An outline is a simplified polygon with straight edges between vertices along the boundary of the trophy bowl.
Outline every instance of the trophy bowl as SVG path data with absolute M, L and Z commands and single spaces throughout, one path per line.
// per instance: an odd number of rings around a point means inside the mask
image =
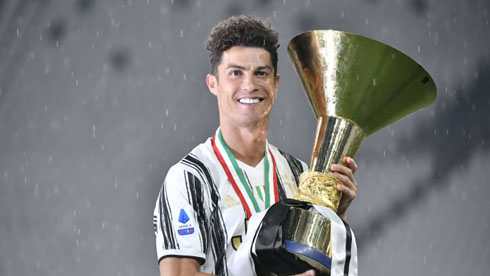
M 301 174 L 298 191 L 294 198 L 305 204 L 297 203 L 281 216 L 272 219 L 269 213 L 277 205 L 285 205 L 280 201 L 269 209 L 258 232 L 258 237 L 263 236 L 265 231 L 274 232 L 272 225 L 278 227 L 281 233 L 276 232 L 274 245 L 277 250 L 267 250 L 273 238 L 263 240 L 260 247 L 256 249 L 258 258 L 265 275 L 285 275 L 297 273 L 306 267 L 313 268 L 324 275 L 337 275 L 335 265 L 342 263 L 347 266 L 355 259 L 355 265 L 357 270 L 357 256 L 351 257 L 344 253 L 338 254 L 332 247 L 338 237 L 333 234 L 335 216 L 342 194 L 336 188 L 340 181 L 327 175 L 332 164 L 343 164 L 343 157 L 354 157 L 364 138 L 409 114 L 431 104 L 436 99 L 436 86 L 428 72 L 407 55 L 381 42 L 355 34 L 332 30 L 314 30 L 297 35 L 288 43 L 288 54 L 305 91 L 317 120 L 317 124 L 309 171 Z M 334 216 L 329 217 L 311 211 L 306 207 L 312 204 L 325 206 L 333 211 Z M 354 235 L 344 221 L 346 228 L 345 235 Z M 276 254 L 271 258 L 266 254 Z

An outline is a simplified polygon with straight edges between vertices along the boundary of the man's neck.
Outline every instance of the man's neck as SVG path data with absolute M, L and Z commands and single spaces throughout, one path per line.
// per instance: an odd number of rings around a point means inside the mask
M 221 124 L 221 131 L 226 144 L 231 150 L 235 158 L 240 161 L 254 167 L 264 158 L 267 135 L 267 123 L 261 123 L 263 124 L 252 127 L 240 127 L 232 126 L 229 124 Z

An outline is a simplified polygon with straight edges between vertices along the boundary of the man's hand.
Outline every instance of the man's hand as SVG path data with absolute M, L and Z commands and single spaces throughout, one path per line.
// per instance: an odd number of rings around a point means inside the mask
M 346 213 L 347 209 L 352 201 L 356 197 L 357 191 L 357 182 L 354 177 L 354 174 L 358 167 L 356 163 L 352 158 L 348 157 L 344 157 L 343 162 L 347 165 L 333 164 L 330 169 L 329 175 L 336 178 L 341 181 L 344 185 L 337 185 L 337 189 L 342 192 L 342 196 L 337 213 L 345 222 L 346 218 Z
M 293 276 L 315 276 L 315 270 L 311 269 L 313 270 L 309 270 L 304 272 L 300 274 L 290 275 Z

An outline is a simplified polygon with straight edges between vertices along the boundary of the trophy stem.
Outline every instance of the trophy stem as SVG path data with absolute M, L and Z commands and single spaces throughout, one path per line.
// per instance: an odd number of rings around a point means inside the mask
M 353 157 L 358 149 L 365 135 L 360 127 L 348 119 L 332 116 L 328 117 L 319 116 L 318 121 L 315 140 L 309 172 L 305 172 L 300 175 L 300 184 L 297 192 L 295 198 L 299 200 L 321 205 L 329 208 L 336 212 L 338 208 L 342 194 L 335 186 L 342 185 L 342 182 L 335 178 L 327 175 L 332 164 L 343 164 L 343 157 L 347 156 Z
M 317 123 L 317 128 L 310 166 L 310 170 L 317 172 L 328 173 L 332 164 L 343 164 L 343 157 L 347 156 L 352 157 L 354 156 L 360 146 L 362 141 L 365 136 L 361 128 L 350 120 L 344 118 L 332 116 L 319 116 Z

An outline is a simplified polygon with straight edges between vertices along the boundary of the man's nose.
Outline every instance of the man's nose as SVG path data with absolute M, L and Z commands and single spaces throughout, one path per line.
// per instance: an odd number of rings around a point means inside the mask
M 255 81 L 254 74 L 250 73 L 251 74 L 245 74 L 241 85 L 243 90 L 246 91 L 254 91 L 256 87 Z

